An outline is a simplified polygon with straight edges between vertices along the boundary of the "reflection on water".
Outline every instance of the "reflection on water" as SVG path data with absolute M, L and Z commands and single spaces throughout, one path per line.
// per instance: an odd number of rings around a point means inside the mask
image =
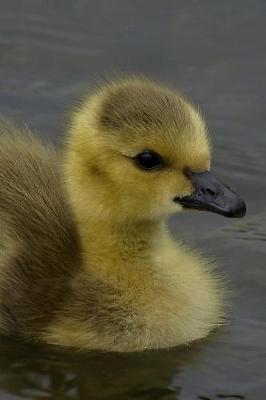
M 178 349 L 155 351 L 143 353 L 119 354 L 93 352 L 89 354 L 75 354 L 51 347 L 27 345 L 11 339 L 3 339 L 1 345 L 0 381 L 2 392 L 14 395 L 13 399 L 65 399 L 95 399 L 104 400 L 109 399 L 118 400 L 131 399 L 170 400 L 187 398 L 177 377 L 183 374 L 187 367 L 197 368 L 201 351 L 199 343 L 192 348 L 186 347 Z M 213 398 L 244 399 L 243 395 L 223 389 L 215 394 Z M 200 394 L 195 398 L 207 400 L 211 398 Z
M 102 353 L 78 354 L 56 350 L 50 347 L 28 346 L 10 339 L 3 339 L 1 346 L 1 362 L 0 366 L 1 378 L 0 382 L 2 391 L 14 394 L 20 398 L 35 399 L 118 399 L 133 399 L 137 398 L 146 399 L 174 399 L 181 389 L 172 382 L 172 378 L 190 359 L 192 363 L 198 350 L 195 349 L 194 354 L 187 349 L 180 349 L 172 351 L 163 351 L 143 353 L 127 354 Z
M 88 1 L 84 0 L 28 0 L 28 2 L 0 0 L 0 113 L 21 122 L 25 121 L 43 136 L 56 140 L 64 121 L 65 110 L 101 77 L 111 72 L 140 72 L 177 86 L 200 104 L 206 116 L 215 146 L 214 167 L 220 176 L 240 193 L 247 202 L 248 214 L 244 220 L 234 221 L 208 214 L 190 212 L 173 218 L 170 222 L 170 227 L 176 237 L 181 236 L 215 258 L 231 292 L 231 308 L 228 324 L 206 340 L 184 348 L 135 354 L 75 354 L 52 348 L 23 344 L 13 339 L 0 338 L 0 400 L 40 399 L 139 400 L 206 400 L 229 399 L 266 400 L 266 315 L 266 193 L 265 176 L 266 166 L 265 69 L 266 3 L 262 0 L 253 1 L 237 0 L 233 2 L 186 0 L 173 1 L 141 0 Z

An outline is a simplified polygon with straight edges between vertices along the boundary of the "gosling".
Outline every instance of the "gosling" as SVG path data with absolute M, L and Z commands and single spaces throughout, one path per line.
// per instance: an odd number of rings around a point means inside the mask
M 18 129 L 6 123 L 1 124 L 0 149 L 0 330 L 3 334 L 15 335 L 29 341 L 43 342 L 86 350 L 96 349 L 124 352 L 163 348 L 180 345 L 202 338 L 224 321 L 224 290 L 219 278 L 213 272 L 209 262 L 195 251 L 174 240 L 168 231 L 166 221 L 169 216 L 186 208 L 211 211 L 230 217 L 242 217 L 245 213 L 245 205 L 239 196 L 210 172 L 211 152 L 209 138 L 203 117 L 187 98 L 157 83 L 141 77 L 132 77 L 111 82 L 98 89 L 73 112 L 63 153 L 43 144 L 26 129 Z

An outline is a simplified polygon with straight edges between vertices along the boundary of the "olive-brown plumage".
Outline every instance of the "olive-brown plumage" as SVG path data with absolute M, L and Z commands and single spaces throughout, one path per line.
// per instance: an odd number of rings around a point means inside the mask
M 23 338 L 85 349 L 99 349 L 121 351 L 131 351 L 180 345 L 202 337 L 222 322 L 222 286 L 207 262 L 194 251 L 175 241 L 167 230 L 165 220 L 171 213 L 181 211 L 182 207 L 174 198 L 189 195 L 194 191 L 193 184 L 184 172 L 188 168 L 198 172 L 210 169 L 210 145 L 204 121 L 198 111 L 186 98 L 158 84 L 142 78 L 133 77 L 107 84 L 88 97 L 73 114 L 62 155 L 52 148 L 42 144 L 27 131 L 17 132 L 13 126 L 2 123 L 0 141 L 0 331 L 19 335 Z M 151 171 L 144 170 L 135 161 L 139 153 L 148 150 L 153 151 L 165 161 L 162 167 Z

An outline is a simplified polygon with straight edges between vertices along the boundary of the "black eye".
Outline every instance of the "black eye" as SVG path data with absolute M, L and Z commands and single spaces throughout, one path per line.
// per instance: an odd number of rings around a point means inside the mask
M 134 160 L 137 166 L 141 168 L 146 170 L 150 170 L 162 168 L 165 164 L 161 156 L 155 152 L 146 150 L 139 154 L 134 157 Z

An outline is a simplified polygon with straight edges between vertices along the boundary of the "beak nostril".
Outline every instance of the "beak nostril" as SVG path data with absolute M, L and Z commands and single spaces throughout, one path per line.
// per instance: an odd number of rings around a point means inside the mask
M 200 195 L 203 194 L 209 194 L 210 196 L 214 196 L 216 195 L 215 191 L 211 190 L 213 189 L 208 188 L 204 189 L 205 188 L 201 188 L 199 193 Z
M 207 188 L 206 191 L 210 196 L 215 196 L 216 193 L 211 189 L 209 188 Z

